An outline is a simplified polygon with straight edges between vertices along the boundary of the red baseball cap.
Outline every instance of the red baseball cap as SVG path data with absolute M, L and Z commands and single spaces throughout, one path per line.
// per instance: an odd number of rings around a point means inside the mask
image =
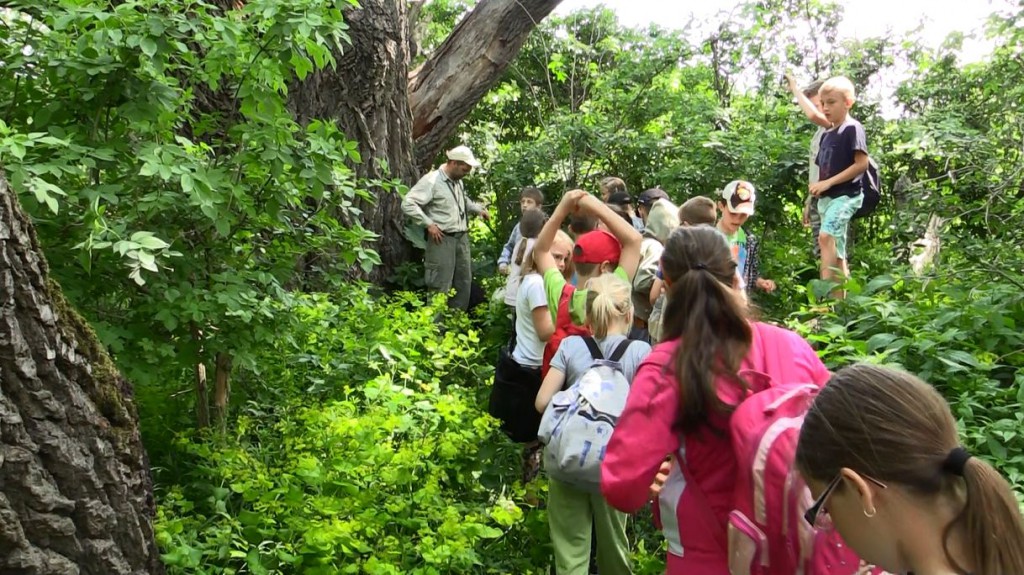
M 621 245 L 617 238 L 609 232 L 602 230 L 595 230 L 581 235 L 577 238 L 573 252 L 573 262 L 578 263 L 587 263 L 600 264 L 606 262 L 617 264 L 621 254 Z

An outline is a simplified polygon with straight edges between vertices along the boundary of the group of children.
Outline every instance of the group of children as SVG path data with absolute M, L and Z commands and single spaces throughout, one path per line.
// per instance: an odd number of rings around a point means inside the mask
M 514 310 L 515 331 L 496 368 L 491 410 L 514 440 L 524 443 L 524 481 L 530 481 L 539 470 L 541 447 L 536 440 L 540 418 L 554 394 L 574 384 L 593 362 L 593 343 L 605 357 L 631 339 L 619 364 L 632 387 L 604 454 L 599 493 L 549 478 L 547 509 L 557 574 L 587 575 L 595 534 L 598 573 L 605 575 L 631 574 L 626 526 L 628 515 L 652 501 L 668 545 L 667 574 L 724 575 L 730 572 L 730 551 L 715 534 L 726 530 L 736 485 L 737 465 L 727 432 L 732 413 L 759 382 L 804 382 L 817 392 L 800 432 L 794 464 L 817 500 L 805 516 L 816 527 L 828 520 L 863 560 L 894 573 L 992 575 L 1024 572 L 1024 526 L 1009 485 L 992 467 L 960 448 L 955 422 L 945 402 L 933 388 L 909 374 L 885 367 L 854 365 L 831 375 L 809 344 L 796 333 L 754 320 L 745 295 L 750 289 L 773 291 L 776 283 L 759 275 L 757 239 L 742 228 L 757 202 L 756 187 L 742 179 L 728 183 L 713 199 L 697 196 L 676 207 L 663 189 L 646 190 L 638 199 L 635 214 L 623 181 L 610 177 L 600 181 L 601 197 L 577 189 L 565 193 L 548 219 L 539 211 L 544 199 L 536 187 L 522 190 L 523 216 L 498 265 L 510 277 L 505 299 Z M 854 97 L 848 79 L 825 81 L 818 93 L 820 106 L 801 93 L 801 103 L 810 118 L 824 120 L 816 161 L 820 177 L 810 185 L 809 209 L 819 212 L 822 278 L 838 279 L 847 273 L 845 232 L 860 199 L 853 191 L 867 160 L 863 128 L 847 114 Z M 831 572 L 859 573 L 859 565 L 846 565 Z

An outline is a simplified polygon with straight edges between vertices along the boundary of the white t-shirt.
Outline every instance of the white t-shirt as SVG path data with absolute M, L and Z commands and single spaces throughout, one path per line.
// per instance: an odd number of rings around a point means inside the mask
M 809 169 L 809 184 L 813 184 L 819 181 L 819 168 L 817 164 L 817 157 L 819 152 L 822 136 L 827 130 L 819 126 L 812 138 L 810 142 L 809 150 L 810 154 Z
M 536 329 L 534 325 L 532 311 L 539 307 L 548 307 L 547 299 L 542 276 L 535 272 L 523 277 L 518 289 L 516 304 L 516 345 L 512 355 L 513 360 L 521 366 L 526 367 L 541 367 L 545 343 L 539 340 Z

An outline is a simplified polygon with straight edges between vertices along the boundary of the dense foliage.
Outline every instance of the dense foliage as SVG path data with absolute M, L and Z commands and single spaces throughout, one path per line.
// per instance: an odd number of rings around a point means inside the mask
M 254 0 L 231 12 L 193 0 L 67 1 L 4 11 L 0 28 L 0 159 L 37 223 L 47 258 L 70 300 L 91 320 L 139 395 L 144 437 L 156 471 L 159 538 L 171 573 L 546 573 L 549 555 L 542 479 L 525 486 L 519 482 L 519 450 L 500 435 L 484 409 L 495 352 L 511 328 L 500 305 L 434 322 L 439 304 L 414 290 L 388 292 L 343 280 L 347 268 L 377 262 L 354 210 L 373 184 L 355 179 L 356 146 L 328 120 L 297 124 L 287 104 L 288 84 L 332 63 L 331 51 L 350 41 L 338 2 Z M 988 27 L 996 49 L 985 62 L 962 65 L 955 40 L 934 51 L 905 38 L 838 42 L 839 6 L 818 0 L 749 2 L 734 15 L 695 32 L 623 28 L 607 10 L 584 11 L 542 22 L 504 78 L 482 101 L 462 132 L 485 162 L 485 171 L 469 180 L 469 190 L 497 207 L 495 228 L 479 224 L 473 231 L 478 276 L 487 276 L 515 218 L 518 188 L 538 184 L 553 202 L 570 186 L 593 188 L 602 175 L 619 175 L 636 191 L 658 185 L 680 201 L 743 177 L 758 185 L 758 212 L 747 227 L 762 237 L 762 273 L 781 284 L 778 294 L 755 296 L 763 316 L 804 332 L 832 368 L 862 359 L 902 365 L 936 385 L 952 403 L 969 450 L 995 463 L 1024 495 L 1024 335 L 1024 230 L 1023 100 L 1024 10 L 994 14 Z M 885 199 L 876 216 L 858 222 L 848 300 L 824 303 L 807 232 L 799 225 L 811 128 L 793 104 L 781 81 L 787 65 L 804 78 L 845 72 L 866 95 L 853 111 L 867 126 L 870 149 L 882 165 Z M 208 398 L 193 388 L 199 364 L 232 376 L 233 393 L 217 430 L 195 428 Z M 422 51 L 436 47 L 471 5 L 460 0 L 436 0 L 421 9 L 418 35 Z M 634 522 L 638 573 L 659 573 L 662 551 L 646 517 Z M 909 70 L 884 118 L 874 88 L 902 67 Z M 942 243 L 934 262 L 912 269 L 930 222 Z M 413 261 L 392 280 L 413 289 L 422 273 Z M 315 271 L 317 292 L 305 280 Z

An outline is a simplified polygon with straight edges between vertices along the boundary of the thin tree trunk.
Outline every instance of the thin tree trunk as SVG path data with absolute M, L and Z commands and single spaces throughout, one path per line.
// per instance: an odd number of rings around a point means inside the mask
M 230 376 L 232 361 L 231 356 L 225 353 L 219 352 L 216 357 L 214 400 L 215 419 L 219 430 L 223 433 L 226 429 L 226 424 L 230 391 Z
M 87 323 L 67 304 L 59 286 L 48 278 L 48 270 L 30 222 L 0 172 L 0 573 L 47 574 L 140 574 L 163 573 L 151 523 L 155 510 L 148 462 L 138 431 L 138 418 L 130 385 L 119 373 Z

